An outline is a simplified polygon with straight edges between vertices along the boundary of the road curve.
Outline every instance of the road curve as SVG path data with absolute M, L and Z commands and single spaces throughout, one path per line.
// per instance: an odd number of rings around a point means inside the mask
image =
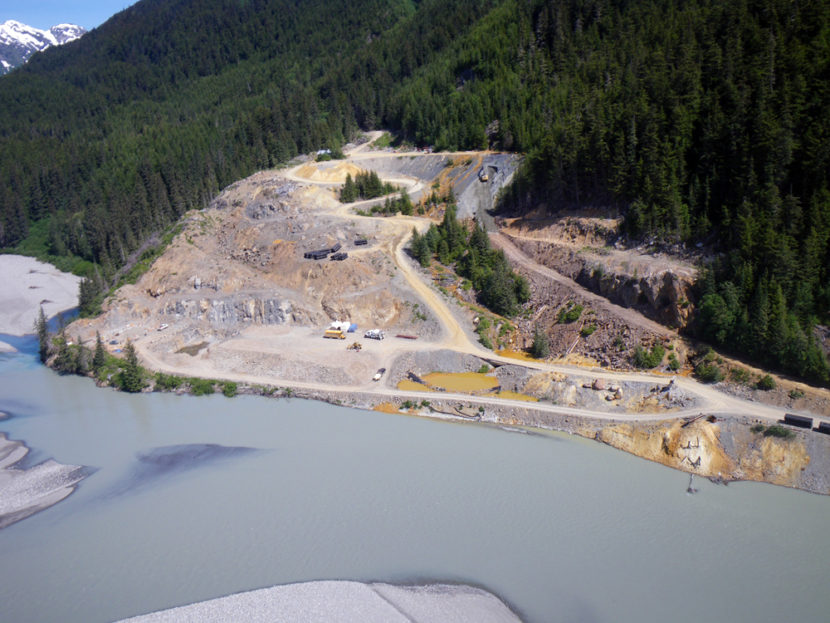
M 429 225 L 428 219 L 415 217 L 382 218 L 390 229 L 396 229 L 393 259 L 413 289 L 435 315 L 443 328 L 445 336 L 440 347 L 484 358 L 494 363 L 505 365 L 519 365 L 543 371 L 621 382 L 626 381 L 666 384 L 667 376 L 640 372 L 618 372 L 542 362 L 527 362 L 499 356 L 471 341 L 443 299 L 430 284 L 425 282 L 414 267 L 414 262 L 403 251 L 413 226 L 422 231 Z M 489 232 L 494 246 L 503 250 L 510 261 L 528 270 L 578 291 L 595 306 L 608 310 L 632 324 L 667 337 L 676 337 L 677 333 L 631 309 L 621 307 L 588 290 L 561 274 L 532 260 L 501 232 Z M 734 415 L 747 415 L 777 421 L 783 418 L 787 409 L 736 398 L 690 378 L 677 376 L 674 382 L 687 393 L 698 398 L 701 403 L 693 411 L 706 411 Z M 409 155 L 426 156 L 421 153 L 375 152 L 363 150 L 349 159 L 390 158 Z M 550 410 L 560 413 L 617 419 L 619 415 L 558 407 Z M 628 414 L 625 418 L 648 420 L 687 416 L 687 411 L 670 414 Z M 466 151 L 431 154 L 435 156 L 448 157 L 479 155 L 483 152 Z M 313 185 L 319 182 L 296 176 L 296 167 L 290 170 L 295 181 Z M 382 393 L 386 395 L 411 395 L 386 389 Z M 354 387 L 356 391 L 368 391 L 365 387 Z M 386 182 L 391 178 L 381 176 Z

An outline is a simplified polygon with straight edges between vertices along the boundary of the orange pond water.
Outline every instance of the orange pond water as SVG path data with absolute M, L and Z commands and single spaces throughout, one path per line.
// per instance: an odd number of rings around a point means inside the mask
M 448 391 L 461 392 L 468 392 L 488 390 L 498 386 L 498 378 L 475 372 L 455 373 L 434 372 L 422 377 L 425 382 L 434 387 L 439 387 Z
M 501 349 L 495 351 L 497 355 L 504 357 L 511 358 L 524 361 L 532 362 L 541 361 L 522 351 L 517 351 L 509 349 Z
M 396 389 L 407 391 L 412 391 L 431 392 L 435 390 L 422 384 L 413 381 L 408 379 L 404 379 L 399 382 Z
M 448 391 L 465 393 L 490 390 L 498 386 L 498 379 L 484 374 L 471 372 L 461 373 L 433 372 L 421 377 L 428 386 L 406 379 L 399 382 L 397 387 L 402 390 L 423 391 L 435 391 L 435 387 Z
M 408 391 L 434 392 L 438 388 L 442 388 L 448 391 L 465 393 L 482 392 L 493 389 L 498 386 L 498 379 L 481 373 L 468 372 L 464 373 L 450 373 L 434 372 L 421 377 L 429 386 L 406 379 L 400 381 L 397 386 L 398 389 Z M 500 391 L 496 393 L 486 393 L 488 397 L 527 401 L 534 402 L 539 400 L 531 396 L 510 391 Z

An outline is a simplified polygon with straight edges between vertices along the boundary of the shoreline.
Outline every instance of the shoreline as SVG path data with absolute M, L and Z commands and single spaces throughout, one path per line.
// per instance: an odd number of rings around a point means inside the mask
M 282 398 L 320 401 L 336 406 L 466 424 L 479 424 L 539 433 L 565 433 L 607 445 L 644 459 L 724 485 L 730 482 L 758 482 L 798 489 L 813 494 L 830 495 L 830 474 L 812 466 L 811 455 L 830 456 L 830 436 L 807 430 L 794 431 L 792 440 L 761 437 L 761 442 L 754 448 L 757 435 L 751 431 L 760 421 L 756 418 L 703 410 L 680 417 L 672 412 L 656 414 L 649 420 L 627 418 L 624 413 L 602 418 L 581 414 L 564 406 L 556 413 L 556 405 L 547 404 L 547 409 L 534 408 L 532 401 L 513 404 L 505 400 L 473 395 L 429 392 L 364 392 L 351 389 L 314 389 L 283 382 L 279 386 L 239 383 L 238 394 L 277 399 Z M 141 393 L 163 392 L 198 397 L 191 389 L 145 389 Z M 780 470 L 770 469 L 758 457 L 765 452 L 782 464 Z M 782 452 L 793 452 L 795 460 L 787 464 L 779 458 Z M 470 416 L 472 405 L 485 407 L 483 411 Z M 214 377 L 208 380 L 220 383 L 234 380 Z M 802 446 L 813 448 L 810 452 L 794 450 Z M 815 452 L 816 443 L 827 446 Z M 119 388 L 94 381 L 101 387 Z M 403 406 L 407 401 L 416 403 L 410 408 Z M 697 446 L 697 453 L 690 455 Z

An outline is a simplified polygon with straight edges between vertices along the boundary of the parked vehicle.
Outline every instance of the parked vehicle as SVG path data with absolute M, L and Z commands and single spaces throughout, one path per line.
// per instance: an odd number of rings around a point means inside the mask
M 382 330 L 376 329 L 370 329 L 364 333 L 364 338 L 379 340 L 383 340 L 385 336 Z
M 373 381 L 379 381 L 382 377 L 384 374 L 386 370 L 385 368 L 380 368 L 373 377 Z
M 325 332 L 323 337 L 333 339 L 346 339 L 346 334 L 342 330 L 338 329 L 329 329 L 325 331 Z

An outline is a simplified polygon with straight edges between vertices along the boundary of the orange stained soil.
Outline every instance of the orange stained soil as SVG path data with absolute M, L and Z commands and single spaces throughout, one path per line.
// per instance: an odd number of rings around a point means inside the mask
M 487 394 L 487 396 L 498 398 L 531 402 L 538 402 L 538 398 L 524 394 L 506 390 L 497 393 Z
M 518 351 L 510 349 L 502 349 L 495 351 L 497 355 L 509 358 L 532 362 L 541 361 L 522 351 Z
M 398 406 L 392 403 L 388 402 L 383 402 L 374 406 L 372 410 L 388 413 L 399 414 L 400 410 Z

